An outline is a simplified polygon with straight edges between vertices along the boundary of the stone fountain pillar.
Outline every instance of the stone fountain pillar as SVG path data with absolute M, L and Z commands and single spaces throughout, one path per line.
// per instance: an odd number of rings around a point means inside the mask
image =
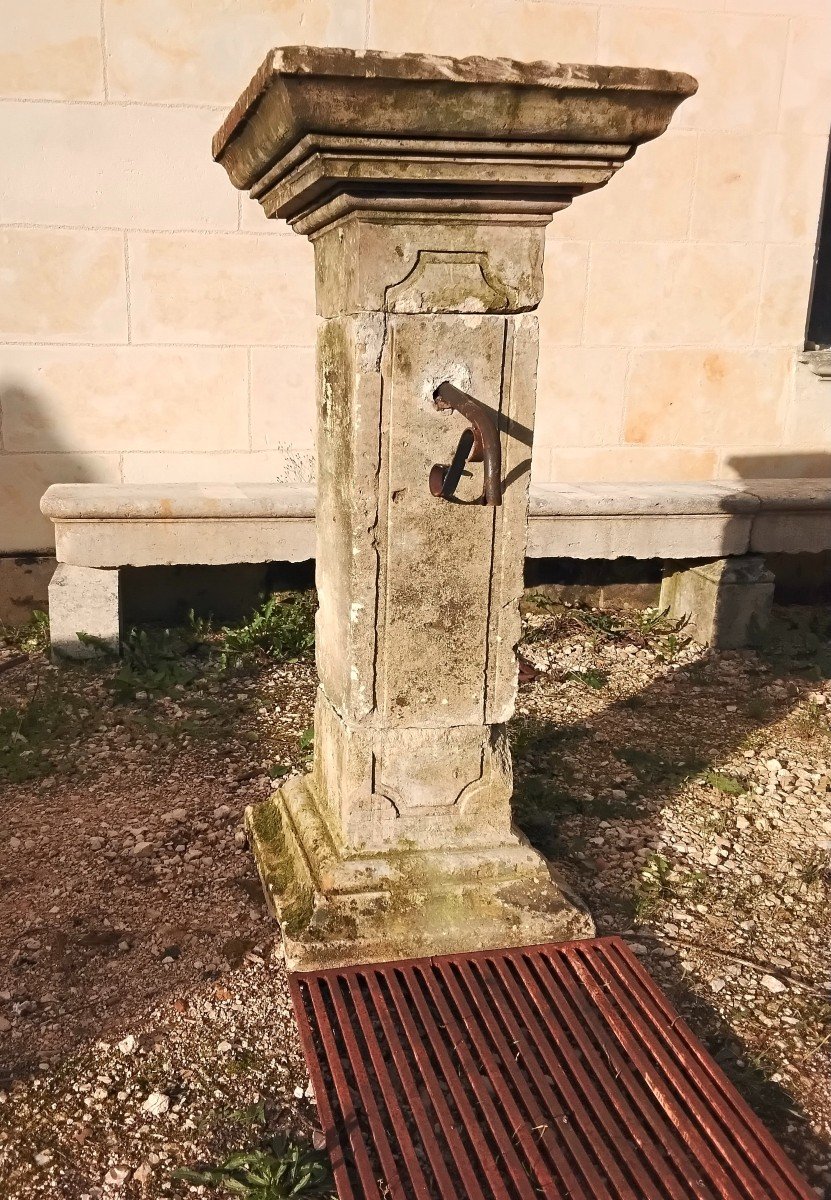
M 577 195 L 606 184 L 639 143 L 662 133 L 678 103 L 696 89 L 691 77 L 667 72 L 295 47 L 270 53 L 214 140 L 214 154 L 234 183 L 314 242 L 318 316 L 317 666 L 314 770 L 248 812 L 249 834 L 268 898 L 282 924 L 290 966 L 309 967 L 590 936 L 591 921 L 511 823 L 512 770 L 506 727 L 514 708 L 538 346 L 536 309 L 543 293 L 544 226 Z M 476 400 L 480 429 L 496 438 L 479 463 L 479 436 L 454 493 L 437 464 L 449 464 L 467 423 L 456 388 Z M 458 466 L 475 440 L 466 434 Z

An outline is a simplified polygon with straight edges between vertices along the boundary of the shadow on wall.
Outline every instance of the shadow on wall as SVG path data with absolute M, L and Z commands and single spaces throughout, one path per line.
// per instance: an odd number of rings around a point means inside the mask
M 727 465 L 741 480 L 754 479 L 789 479 L 812 478 L 831 479 L 831 453 L 818 451 L 806 451 L 786 454 L 782 453 L 738 454 L 727 459 Z
M 47 487 L 56 482 L 118 482 L 120 478 L 119 454 L 109 452 L 78 452 L 67 447 L 50 413 L 48 402 L 28 384 L 24 384 L 4 372 L 0 377 L 0 417 L 2 424 L 4 449 L 0 456 L 0 554 L 54 554 L 54 541 L 51 523 L 40 514 L 40 500 Z
M 3 372 L 0 376 L 0 426 L 3 436 L 3 448 L 0 452 L 0 622 L 15 625 L 26 622 L 34 610 L 46 611 L 48 585 L 53 572 L 54 539 L 51 523 L 40 514 L 40 499 L 50 484 L 58 482 L 114 482 L 120 478 L 117 455 L 76 453 L 65 447 L 44 399 L 9 373 Z

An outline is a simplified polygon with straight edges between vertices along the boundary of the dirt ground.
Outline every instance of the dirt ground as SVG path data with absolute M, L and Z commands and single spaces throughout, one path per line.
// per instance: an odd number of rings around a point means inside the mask
M 0 651 L 0 1176 L 5 1199 L 187 1196 L 190 1186 L 170 1179 L 174 1168 L 255 1144 L 271 1129 L 313 1138 L 316 1118 L 291 1012 L 277 931 L 266 914 L 240 822 L 243 807 L 307 764 L 315 678 L 308 661 L 275 664 L 252 656 L 224 672 L 200 657 L 124 680 L 115 665 L 53 667 L 42 652 L 10 646 Z M 648 617 L 541 607 L 526 618 L 525 668 L 513 727 L 518 821 L 589 905 L 600 933 L 620 931 L 822 1195 L 831 1195 L 831 938 L 831 641 L 820 614 L 785 611 L 760 652 L 713 653 L 685 643 L 684 634 Z

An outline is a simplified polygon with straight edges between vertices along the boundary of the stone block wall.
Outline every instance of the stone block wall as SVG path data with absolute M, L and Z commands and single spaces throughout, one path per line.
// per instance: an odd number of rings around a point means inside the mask
M 313 348 L 315 329 L 311 246 L 234 192 L 210 156 L 210 137 L 270 46 L 303 42 L 373 48 L 658 66 L 690 71 L 701 81 L 698 95 L 683 105 L 668 134 L 644 148 L 609 187 L 556 217 L 549 229 L 534 470 L 537 480 L 672 480 L 761 475 L 831 474 L 831 387 L 795 361 L 803 345 L 831 112 L 831 11 L 827 0 L 606 0 L 598 4 L 551 0 L 84 0 L 0 0 L 5 45 L 0 50 L 0 111 L 5 167 L 0 197 L 0 554 L 49 549 L 52 531 L 38 512 L 39 497 L 53 481 L 227 481 L 310 480 L 314 475 Z

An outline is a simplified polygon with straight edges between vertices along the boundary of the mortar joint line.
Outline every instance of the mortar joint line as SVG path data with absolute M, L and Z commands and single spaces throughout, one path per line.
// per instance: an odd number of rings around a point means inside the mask
M 248 448 L 249 452 L 254 451 L 253 438 L 252 415 L 252 386 L 253 364 L 253 349 L 249 346 L 246 353 L 247 369 L 247 389 L 246 393 L 247 403 L 247 418 Z
M 100 20 L 99 27 L 100 31 L 101 51 L 102 80 L 104 99 L 105 102 L 109 102 L 109 83 L 108 74 L 107 51 L 106 23 L 105 16 L 105 4 L 106 0 L 100 0 L 100 7 L 99 12 Z
M 125 274 L 126 321 L 127 327 L 127 345 L 132 345 L 132 322 L 131 299 L 130 264 L 129 249 L 129 236 L 126 230 L 123 233 L 124 266 Z

